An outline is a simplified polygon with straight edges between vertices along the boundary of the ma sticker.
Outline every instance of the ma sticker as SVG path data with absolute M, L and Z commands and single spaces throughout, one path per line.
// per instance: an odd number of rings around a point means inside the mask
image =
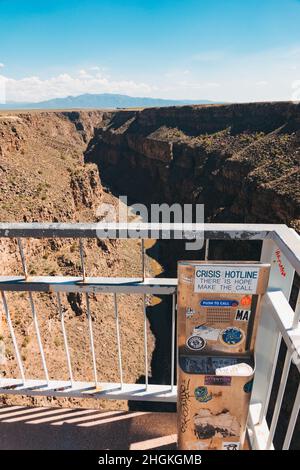
M 251 313 L 251 310 L 249 310 L 237 309 L 235 317 L 235 320 L 240 321 L 249 321 Z

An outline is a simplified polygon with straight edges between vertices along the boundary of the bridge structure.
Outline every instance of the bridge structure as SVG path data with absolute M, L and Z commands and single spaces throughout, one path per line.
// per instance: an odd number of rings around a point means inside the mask
M 274 449 L 274 438 L 279 429 L 284 435 L 279 448 L 287 450 L 295 440 L 295 431 L 300 405 L 300 301 L 298 277 L 300 273 L 300 236 L 292 229 L 280 224 L 150 224 L 138 223 L 129 225 L 118 223 L 0 223 L 0 238 L 15 239 L 20 261 L 20 275 L 0 275 L 0 286 L 3 311 L 14 348 L 14 354 L 20 373 L 15 377 L 0 376 L 0 394 L 11 395 L 75 398 L 85 398 L 176 403 L 177 396 L 176 377 L 176 300 L 177 278 L 150 278 L 145 275 L 145 254 L 144 239 L 197 239 L 205 237 L 205 259 L 210 260 L 210 240 L 262 242 L 260 260 L 271 264 L 269 286 L 261 304 L 261 314 L 256 346 L 256 369 L 247 428 L 250 447 L 255 450 Z M 85 266 L 85 238 L 132 238 L 141 240 L 141 274 L 140 278 L 110 277 L 88 277 Z M 66 276 L 29 276 L 23 241 L 32 238 L 47 239 L 60 238 L 77 239 L 81 262 L 81 275 L 76 277 Z M 118 304 L 120 294 L 135 294 L 143 297 L 144 326 L 143 331 L 145 383 L 125 383 L 123 379 L 123 368 L 122 345 L 125 339 L 120 337 L 120 326 Z M 146 299 L 147 295 L 171 296 L 171 301 L 170 349 L 168 356 L 171 373 L 167 384 L 149 383 Z M 114 301 L 114 316 L 119 378 L 117 382 L 101 382 L 96 360 L 90 299 L 90 295 L 112 294 Z M 83 294 L 86 306 L 86 318 L 89 334 L 90 356 L 94 380 L 90 382 L 75 381 L 73 372 L 62 304 L 62 296 L 71 292 Z M 47 363 L 39 326 L 39 316 L 35 304 L 35 296 L 37 292 L 55 293 L 63 338 L 69 380 L 53 380 L 49 378 Z M 7 297 L 7 292 L 25 292 L 28 296 L 44 374 L 38 379 L 32 379 L 26 376 Z M 8 417 L 17 426 L 18 418 L 34 412 L 30 407 L 0 407 L 0 433 L 6 420 L 1 418 Z M 176 444 L 175 417 L 164 417 L 165 422 L 170 421 L 169 434 L 162 424 L 162 432 L 169 436 L 161 445 Z M 287 426 L 282 432 L 282 406 L 286 399 L 293 400 Z M 296 368 L 295 392 L 293 398 L 287 395 L 287 383 L 291 367 Z M 101 422 L 117 423 L 118 416 L 126 420 L 126 413 L 111 412 L 101 417 Z M 154 419 L 158 427 L 159 416 L 145 418 L 144 413 L 137 413 L 132 417 L 140 421 L 141 426 Z M 85 413 L 90 417 L 89 411 L 68 410 L 68 422 L 76 419 L 74 413 L 79 415 L 79 423 Z M 286 356 L 281 361 L 279 353 L 283 344 Z M 46 410 L 52 417 L 57 411 Z M 159 439 L 151 444 L 159 447 Z M 65 422 L 63 418 L 55 422 Z

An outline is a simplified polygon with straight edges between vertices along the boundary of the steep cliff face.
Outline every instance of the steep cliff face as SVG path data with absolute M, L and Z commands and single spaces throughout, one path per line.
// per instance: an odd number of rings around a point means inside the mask
M 300 206 L 299 173 L 300 141 L 300 105 L 289 103 L 258 103 L 223 106 L 194 106 L 148 109 L 137 111 L 121 111 L 114 114 L 107 125 L 97 128 L 85 154 L 86 161 L 97 163 L 103 180 L 108 182 L 120 193 L 128 194 L 134 200 L 141 202 L 155 202 L 204 203 L 206 216 L 208 221 L 285 223 L 299 228 Z
M 95 125 L 102 123 L 106 116 L 101 112 L 29 112 L 6 114 L 0 112 L 0 217 L 1 221 L 70 220 L 89 219 L 89 211 L 101 197 L 101 188 L 96 165 L 84 165 L 83 152 L 86 147 L 86 142 L 92 137 Z

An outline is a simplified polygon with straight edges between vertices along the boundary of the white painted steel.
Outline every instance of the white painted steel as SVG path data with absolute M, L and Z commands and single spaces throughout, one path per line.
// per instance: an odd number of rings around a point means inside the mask
M 206 239 L 205 246 L 205 258 L 204 256 L 205 261 L 208 261 L 209 257 L 209 239 Z
M 172 325 L 171 352 L 171 389 L 173 392 L 174 386 L 175 361 L 176 353 L 175 349 L 176 333 L 176 296 L 174 293 L 172 296 Z
M 33 298 L 32 292 L 29 292 L 29 300 L 31 308 L 33 319 L 36 334 L 40 353 L 43 367 L 45 375 L 46 382 L 49 383 L 49 377 L 44 350 L 41 338 L 39 326 L 38 322 L 38 318 Z
M 83 241 L 80 237 L 79 243 L 80 255 L 81 262 L 82 274 L 83 282 L 85 282 L 86 277 L 86 273 L 84 257 L 84 250 Z
M 0 276 L 0 291 L 21 291 L 44 292 L 53 292 L 110 293 L 167 295 L 172 294 L 177 290 L 177 279 L 167 278 L 147 278 L 142 282 L 140 278 L 102 277 L 86 277 L 83 284 L 82 277 L 60 276 L 31 276 L 26 280 L 21 276 Z
M 115 312 L 116 332 L 117 339 L 118 359 L 118 363 L 119 369 L 120 381 L 121 389 L 123 386 L 123 377 L 122 358 L 122 352 L 120 334 L 119 322 L 118 307 L 117 296 L 115 292 L 114 297 L 114 306 Z
M 22 265 L 24 274 L 26 279 L 27 279 L 28 275 L 26 261 L 22 244 L 21 240 L 18 237 L 17 241 L 21 258 Z
M 73 382 L 74 382 L 70 356 L 66 331 L 65 327 L 64 318 L 64 313 L 61 302 L 60 294 L 61 293 L 57 292 L 58 311 L 59 311 L 60 318 L 63 336 L 64 342 L 65 351 L 66 353 L 67 363 L 69 374 L 71 386 L 73 386 Z
M 33 319 L 35 329 L 40 353 L 45 376 L 47 383 L 49 382 L 49 378 L 46 360 L 42 343 L 40 332 L 37 315 L 34 303 L 32 292 L 29 292 L 29 301 L 31 308 Z M 23 248 L 22 243 L 20 239 L 17 239 L 19 250 L 20 252 L 22 265 L 25 278 L 25 282 L 28 278 L 28 273 L 26 261 Z
M 292 356 L 292 360 L 300 372 L 300 325 L 296 328 L 292 328 L 294 316 L 294 312 L 281 291 L 276 291 L 272 292 L 268 292 L 264 298 L 264 309 L 268 312 L 269 316 L 272 316 L 275 320 L 279 332 L 280 332 L 288 350 Z
M 297 300 L 295 308 L 295 311 L 293 323 L 293 328 L 297 328 L 299 326 L 300 316 L 300 289 L 298 292 Z
M 142 239 L 141 242 L 141 261 L 142 275 L 143 283 L 144 281 L 146 276 L 145 269 L 145 252 L 144 243 L 144 239 Z
M 180 224 L 112 223 L 0 223 L 0 237 L 17 238 L 28 238 L 30 237 L 37 238 L 125 238 L 142 239 L 140 238 L 169 239 L 177 238 L 189 240 L 202 238 L 232 240 L 261 240 L 272 239 L 276 244 L 284 253 L 288 260 L 300 275 L 300 250 L 299 237 L 297 233 L 283 224 L 213 224 L 209 223 L 203 224 L 186 223 Z
M 287 431 L 283 446 L 283 450 L 288 450 L 290 446 L 292 439 L 296 422 L 298 417 L 300 406 L 300 384 L 299 384 L 296 397 L 294 403 Z
M 279 416 L 286 386 L 288 376 L 290 368 L 291 362 L 291 356 L 290 352 L 287 352 L 283 369 L 277 396 L 274 410 L 270 427 L 269 434 L 266 446 L 267 450 L 271 448 L 278 421 Z
M 98 385 L 97 367 L 95 351 L 94 344 L 93 330 L 91 313 L 90 310 L 90 305 L 88 293 L 85 294 L 86 301 L 87 315 L 88 323 L 89 335 L 91 352 L 92 356 L 93 369 L 95 384 L 96 389 Z
M 143 298 L 143 305 L 144 325 L 144 356 L 145 376 L 145 381 L 146 391 L 148 388 L 149 377 L 148 364 L 148 350 L 147 331 L 147 323 L 146 304 L 146 296 L 144 293 Z
M 17 363 L 19 368 L 23 384 L 24 382 L 25 384 L 25 377 L 24 370 L 16 338 L 13 327 L 9 310 L 7 303 L 6 297 L 4 292 L 1 292 L 3 305 L 6 317 L 6 319 L 9 329 L 12 340 L 16 356 Z
M 266 304 L 262 301 L 261 308 L 261 315 L 256 344 L 256 369 L 252 397 L 252 403 L 261 403 L 261 414 L 259 420 L 260 424 L 266 416 L 269 404 L 277 362 L 282 336 L 274 317 L 269 315 L 269 310 Z M 284 295 L 289 298 L 295 271 L 293 267 L 281 251 L 276 245 L 274 241 L 268 239 L 263 242 L 261 254 L 261 262 L 269 262 L 271 266 L 269 282 L 269 290 L 281 290 Z
M 261 414 L 261 404 L 250 404 L 248 422 L 248 428 L 251 432 L 249 434 L 251 442 L 251 446 L 252 450 L 265 450 L 267 447 L 267 442 L 269 431 L 267 423 L 265 418 L 259 423 L 259 418 Z M 275 450 L 272 443 L 269 450 Z
M 120 400 L 152 401 L 157 402 L 161 401 L 172 402 L 176 402 L 177 394 L 177 389 L 175 386 L 172 392 L 170 385 L 157 385 L 149 384 L 147 388 L 144 384 L 130 384 L 124 383 L 122 390 L 119 383 L 106 383 L 98 382 L 97 389 L 94 382 L 83 382 L 75 381 L 72 388 L 69 381 L 58 381 L 50 380 L 48 384 L 40 380 L 26 380 L 25 386 L 20 379 L 0 379 L 0 394 L 9 394 L 29 396 L 49 396 L 73 398 L 94 398 Z

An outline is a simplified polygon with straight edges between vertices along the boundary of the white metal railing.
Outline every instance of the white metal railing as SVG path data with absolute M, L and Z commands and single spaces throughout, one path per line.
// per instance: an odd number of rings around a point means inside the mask
M 175 320 L 177 279 L 145 278 L 144 247 L 143 240 L 149 238 L 198 238 L 202 235 L 203 226 L 192 224 L 175 224 L 166 226 L 162 224 L 130 224 L 130 228 L 124 224 L 78 224 L 2 223 L 0 227 L 0 238 L 17 238 L 24 275 L 16 276 L 0 276 L 0 289 L 8 327 L 11 335 L 20 372 L 20 378 L 0 378 L 0 393 L 28 395 L 105 398 L 175 402 L 177 391 L 174 381 L 176 324 Z M 295 273 L 300 274 L 300 240 L 295 231 L 284 225 L 262 224 L 204 224 L 204 235 L 206 240 L 205 259 L 209 259 L 209 240 L 262 240 L 261 261 L 271 263 L 269 289 L 262 302 L 262 312 L 256 347 L 256 372 L 249 416 L 248 428 L 252 449 L 272 449 L 280 412 L 286 389 L 286 385 L 291 363 L 295 363 L 300 372 L 300 331 L 299 320 L 300 316 L 299 295 L 295 311 L 291 308 L 289 301 Z M 84 263 L 84 238 L 98 238 L 100 232 L 107 238 L 135 238 L 142 239 L 141 278 L 120 278 L 87 277 Z M 146 305 L 145 294 L 172 295 L 172 318 L 170 359 L 171 365 L 171 376 L 169 385 L 149 384 Z M 118 297 L 120 293 L 142 295 L 144 300 L 144 353 L 145 384 L 132 384 L 124 383 L 118 309 Z M 26 261 L 22 245 L 22 238 L 78 238 L 82 272 L 80 276 L 28 276 Z M 89 297 L 90 293 L 98 294 L 107 293 L 113 294 L 119 375 L 119 383 L 102 383 L 98 380 Z M 94 376 L 94 382 L 82 382 L 74 381 L 61 301 L 61 295 L 70 292 L 79 292 L 84 295 L 86 304 L 91 354 Z M 35 307 L 34 292 L 54 292 L 57 296 L 57 304 L 62 331 L 69 375 L 69 381 L 58 381 L 50 380 L 39 330 L 38 316 Z M 32 380 L 25 377 L 23 366 L 6 297 L 6 291 L 23 291 L 28 293 L 37 338 L 44 371 L 44 379 Z M 287 352 L 271 422 L 267 425 L 267 416 L 275 372 L 278 365 L 279 348 L 282 341 L 286 344 Z M 300 389 L 299 384 L 283 445 L 284 449 L 289 449 L 300 407 Z

